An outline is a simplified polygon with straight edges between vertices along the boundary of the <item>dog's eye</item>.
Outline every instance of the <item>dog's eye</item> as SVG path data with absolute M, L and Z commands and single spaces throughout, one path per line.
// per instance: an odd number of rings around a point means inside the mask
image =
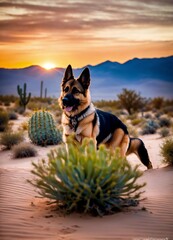
M 72 91 L 73 94 L 80 93 L 80 92 L 75 86 Z
M 69 87 L 68 86 L 63 90 L 67 93 L 69 91 Z

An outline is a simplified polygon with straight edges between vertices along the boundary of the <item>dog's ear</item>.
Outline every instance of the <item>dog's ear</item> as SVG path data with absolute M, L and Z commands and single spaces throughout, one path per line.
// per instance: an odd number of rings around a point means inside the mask
M 88 89 L 88 88 L 90 84 L 90 73 L 88 68 L 85 68 L 78 79 L 78 80 L 82 85 L 84 88 L 84 89 Z
M 68 66 L 65 71 L 64 76 L 62 81 L 62 85 L 63 85 L 68 81 L 71 79 L 74 79 L 73 73 L 71 65 L 68 65 Z

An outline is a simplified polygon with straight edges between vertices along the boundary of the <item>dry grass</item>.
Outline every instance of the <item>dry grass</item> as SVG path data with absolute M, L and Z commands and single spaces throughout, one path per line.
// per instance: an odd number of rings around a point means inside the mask
M 9 132 L 4 132 L 1 136 L 0 141 L 0 145 L 1 143 L 4 147 L 5 145 L 5 149 L 11 149 L 14 145 L 18 144 L 24 140 L 23 133 L 21 132 L 11 132 L 7 131 Z
M 20 158 L 35 157 L 37 154 L 37 152 L 33 145 L 29 143 L 19 143 L 19 144 L 13 147 L 12 149 L 13 153 L 13 157 L 16 158 Z

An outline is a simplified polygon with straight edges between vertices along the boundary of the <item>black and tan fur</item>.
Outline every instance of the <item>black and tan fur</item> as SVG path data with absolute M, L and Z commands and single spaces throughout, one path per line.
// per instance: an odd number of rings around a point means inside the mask
M 91 102 L 90 91 L 89 92 L 90 80 L 90 73 L 88 68 L 85 68 L 77 80 L 74 78 L 72 70 L 71 65 L 69 65 L 66 70 L 63 78 L 61 88 L 61 95 L 59 99 L 59 104 L 63 111 L 62 117 L 63 135 L 63 139 L 65 143 L 67 138 L 70 134 L 74 134 L 77 141 L 81 142 L 86 137 L 93 138 L 95 142 L 96 148 L 101 143 L 103 143 L 109 148 L 113 151 L 119 146 L 122 157 L 131 153 L 135 153 L 141 161 L 148 169 L 153 167 L 149 159 L 148 153 L 142 140 L 138 138 L 130 138 L 126 127 L 117 117 L 113 115 L 96 109 Z M 106 133 L 108 135 L 105 139 L 103 134 L 105 130 L 110 128 L 110 135 Z

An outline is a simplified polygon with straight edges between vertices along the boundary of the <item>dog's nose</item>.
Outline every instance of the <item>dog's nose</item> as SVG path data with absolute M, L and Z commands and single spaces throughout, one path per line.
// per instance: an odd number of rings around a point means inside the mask
M 62 101 L 64 106 L 67 106 L 69 102 L 69 98 L 65 97 L 62 99 Z

